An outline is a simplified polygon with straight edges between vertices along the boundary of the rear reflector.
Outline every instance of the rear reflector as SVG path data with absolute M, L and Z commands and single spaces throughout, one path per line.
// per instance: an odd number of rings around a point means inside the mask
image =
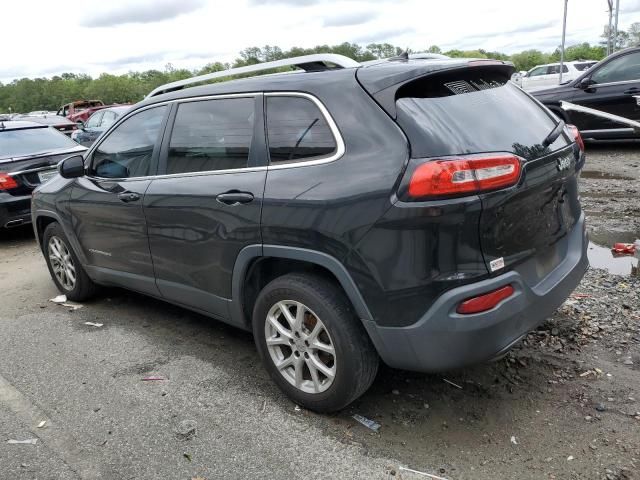
M 5 173 L 0 173 L 0 191 L 12 189 L 18 187 L 18 185 L 15 179 L 9 175 Z
M 582 138 L 578 128 L 574 125 L 570 124 L 566 124 L 569 130 L 573 136 L 576 143 L 582 152 L 586 151 L 585 150 L 585 146 Z
M 507 285 L 491 292 L 475 297 L 466 300 L 460 303 L 457 309 L 457 313 L 462 314 L 471 314 L 478 313 L 490 310 L 503 300 L 509 297 L 514 293 L 514 289 L 511 285 Z
M 464 195 L 508 187 L 516 184 L 520 176 L 521 170 L 521 163 L 518 157 L 511 155 L 499 155 L 495 156 L 488 156 L 464 157 L 453 160 L 430 160 L 416 168 L 411 177 L 408 190 L 411 197 L 416 198 Z

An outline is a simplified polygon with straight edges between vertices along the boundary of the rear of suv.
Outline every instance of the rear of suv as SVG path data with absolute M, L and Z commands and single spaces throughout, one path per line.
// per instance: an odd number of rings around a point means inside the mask
M 341 409 L 366 391 L 374 379 L 380 359 L 392 367 L 428 372 L 452 369 L 498 357 L 554 311 L 577 285 L 587 267 L 584 219 L 578 197 L 578 176 L 585 159 L 579 135 L 508 80 L 514 68 L 501 62 L 478 60 L 410 60 L 398 58 L 364 66 L 338 55 L 317 55 L 213 74 L 160 87 L 113 125 L 83 157 L 69 157 L 60 166 L 60 175 L 38 189 L 32 198 L 34 226 L 54 282 L 71 300 L 84 300 L 100 285 L 117 285 L 160 298 L 253 332 L 260 356 L 273 379 L 296 403 L 321 412 Z M 270 75 L 184 88 L 197 81 L 295 64 L 303 73 Z

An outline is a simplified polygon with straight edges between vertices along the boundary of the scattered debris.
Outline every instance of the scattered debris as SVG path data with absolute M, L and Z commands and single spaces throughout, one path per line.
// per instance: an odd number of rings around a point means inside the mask
M 184 420 L 179 423 L 175 430 L 176 436 L 180 439 L 187 440 L 192 438 L 197 435 L 197 422 L 193 420 Z
M 567 457 L 567 461 L 571 461 L 574 460 L 574 457 L 571 455 Z
M 266 409 L 267 403 L 267 402 L 266 398 L 263 402 L 262 407 L 260 413 L 264 413 Z
M 82 308 L 82 305 L 73 303 L 66 302 L 61 304 L 61 305 L 69 308 L 71 308 L 72 311 L 78 310 L 78 309 Z
M 54 303 L 61 304 L 67 302 L 67 298 L 66 295 L 59 295 L 54 298 L 50 299 L 49 301 Z
M 636 249 L 636 245 L 633 243 L 615 243 L 611 250 L 614 255 L 633 255 Z
M 294 411 L 299 412 L 301 411 L 301 407 L 297 405 L 295 405 L 294 410 Z
M 9 444 L 25 444 L 36 445 L 36 444 L 38 440 L 37 438 L 31 438 L 33 439 L 19 440 L 11 439 L 7 440 L 8 445 Z
M 192 461 L 192 459 L 191 455 L 187 453 L 183 453 L 183 457 L 190 462 Z
M 98 328 L 103 326 L 103 323 L 99 323 L 87 321 L 88 322 L 84 322 L 85 325 L 93 326 Z
M 462 389 L 463 387 L 445 378 L 443 378 L 443 381 L 459 389 Z
M 42 428 L 46 425 L 47 421 L 45 420 L 41 421 L 37 426 L 37 428 Z
M 147 376 L 142 378 L 142 381 L 162 381 L 167 380 L 165 377 L 161 376 Z
M 358 414 L 354 414 L 353 417 L 354 419 L 366 427 L 370 429 L 375 432 L 376 432 L 380 429 L 381 425 L 372 420 L 369 419 Z
M 510 441 L 512 444 L 517 445 L 518 445 L 518 442 L 515 436 L 511 436 Z
M 398 395 L 400 394 L 399 390 L 395 389 L 393 389 L 391 393 L 394 395 Z
M 400 466 L 399 469 L 400 471 L 404 471 L 424 476 L 430 478 L 434 480 L 447 480 L 447 479 L 443 477 L 412 469 Z

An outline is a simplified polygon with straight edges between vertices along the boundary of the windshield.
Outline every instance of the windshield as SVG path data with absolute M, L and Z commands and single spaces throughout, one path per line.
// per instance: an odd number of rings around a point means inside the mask
M 0 130 L 0 158 L 4 158 L 21 157 L 76 147 L 78 145 L 63 134 L 51 128 L 29 128 L 31 129 L 9 130 Z

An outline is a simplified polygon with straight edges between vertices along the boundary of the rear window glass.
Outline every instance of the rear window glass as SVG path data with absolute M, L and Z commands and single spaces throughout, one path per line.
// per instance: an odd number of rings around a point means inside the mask
M 76 147 L 76 143 L 63 134 L 52 128 L 35 128 L 31 129 L 11 130 L 0 130 L 0 159 L 19 157 L 38 154 L 52 153 L 58 150 Z
M 410 83 L 399 90 L 397 96 L 397 121 L 410 139 L 412 157 L 417 158 L 497 151 L 512 152 L 525 158 L 535 158 L 547 151 L 552 151 L 565 146 L 568 142 L 562 135 L 546 150 L 541 144 L 557 123 L 547 112 L 525 93 L 509 81 L 508 72 L 488 71 L 479 67 L 463 71 L 431 76 Z
M 279 164 L 327 158 L 336 152 L 336 141 L 324 116 L 317 106 L 310 99 L 299 97 L 273 96 L 267 98 L 267 129 L 270 159 L 271 164 Z

